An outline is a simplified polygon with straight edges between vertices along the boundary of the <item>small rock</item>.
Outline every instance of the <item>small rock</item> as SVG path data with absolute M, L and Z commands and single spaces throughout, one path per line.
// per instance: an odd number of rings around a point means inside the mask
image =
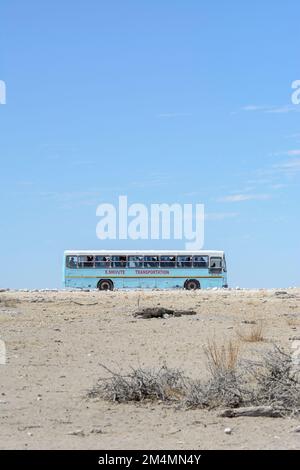
M 71 435 L 83 437 L 85 436 L 84 431 L 81 429 L 79 429 L 72 432 L 67 433 L 70 435 Z
M 232 429 L 228 427 L 229 428 L 225 428 L 224 430 L 224 433 L 230 435 L 232 433 Z
M 300 433 L 300 426 L 297 426 L 294 430 L 293 432 Z

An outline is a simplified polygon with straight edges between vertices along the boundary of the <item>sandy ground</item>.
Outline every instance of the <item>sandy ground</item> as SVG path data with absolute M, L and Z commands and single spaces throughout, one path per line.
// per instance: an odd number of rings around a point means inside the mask
M 297 419 L 247 418 L 230 419 L 218 417 L 215 411 L 177 409 L 174 405 L 152 403 L 138 404 L 119 404 L 87 399 L 86 394 L 99 378 L 107 376 L 100 363 L 116 371 L 128 372 L 131 367 L 140 366 L 157 367 L 165 363 L 169 366 L 183 369 L 189 376 L 202 377 L 206 374 L 203 347 L 209 339 L 237 338 L 242 329 L 246 334 L 251 325 L 243 324 L 243 320 L 263 320 L 265 341 L 257 343 L 242 342 L 242 358 L 253 359 L 274 342 L 290 349 L 293 336 L 300 336 L 300 289 L 291 289 L 280 295 L 275 290 L 243 291 L 214 291 L 74 292 L 22 292 L 10 291 L 0 293 L 0 338 L 5 341 L 7 352 L 7 363 L 0 366 L 0 445 L 2 449 L 224 449 L 300 449 L 300 434 L 293 431 L 300 423 Z M 146 320 L 132 317 L 139 303 L 140 307 L 158 306 L 195 309 L 197 316 Z M 229 436 L 223 432 L 228 426 L 233 430 Z

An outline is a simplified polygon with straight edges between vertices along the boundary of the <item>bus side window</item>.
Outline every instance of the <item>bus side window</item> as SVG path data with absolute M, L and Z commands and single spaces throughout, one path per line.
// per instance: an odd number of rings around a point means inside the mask
M 102 256 L 95 256 L 95 266 L 96 268 L 100 268 L 104 267 L 104 261 Z
M 136 256 L 128 256 L 128 268 L 136 268 L 137 266 L 137 262 L 138 260 Z
M 177 266 L 180 268 L 192 267 L 192 258 L 189 256 L 178 256 L 177 259 Z
M 158 256 L 152 256 L 151 261 L 151 267 L 153 268 L 157 268 L 159 267 L 159 263 Z
M 79 256 L 78 259 L 78 268 L 84 268 L 85 266 L 86 260 L 86 256 Z
M 210 268 L 214 270 L 221 270 L 222 268 L 222 258 L 218 257 L 211 257 L 210 260 Z
M 120 256 L 113 256 L 112 259 L 112 267 L 115 268 L 125 268 L 126 266 L 126 256 L 122 256 L 122 255 Z
M 144 257 L 144 267 L 151 268 L 157 268 L 159 266 L 158 257 L 156 256 L 146 256 L 148 257 Z
M 193 266 L 199 268 L 207 268 L 208 266 L 208 256 L 194 256 L 193 261 Z
M 160 259 L 160 264 L 161 268 L 175 268 L 176 266 L 176 257 L 174 256 L 161 256 Z
M 113 256 L 112 259 L 112 268 L 116 268 L 120 267 L 120 257 L 118 256 Z
M 78 259 L 78 267 L 81 268 L 93 268 L 94 266 L 94 256 L 90 255 L 88 256 L 79 256 Z
M 105 268 L 110 267 L 110 262 L 108 257 L 104 256 L 96 256 L 95 259 L 95 267 L 98 268 Z
M 66 266 L 71 269 L 76 269 L 77 267 L 77 256 L 67 256 L 66 261 Z
M 177 267 L 181 268 L 184 267 L 184 258 L 186 258 L 182 256 L 178 256 L 177 259 Z

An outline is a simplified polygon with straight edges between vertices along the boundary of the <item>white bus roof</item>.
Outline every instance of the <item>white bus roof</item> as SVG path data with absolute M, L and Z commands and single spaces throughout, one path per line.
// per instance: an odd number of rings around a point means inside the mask
M 96 255 L 94 256 L 109 255 L 115 256 L 124 255 L 132 256 L 150 255 L 158 255 L 185 256 L 198 256 L 211 256 L 224 257 L 224 251 L 220 251 L 204 250 L 196 251 L 174 250 L 68 250 L 64 252 L 64 256 L 75 256 Z

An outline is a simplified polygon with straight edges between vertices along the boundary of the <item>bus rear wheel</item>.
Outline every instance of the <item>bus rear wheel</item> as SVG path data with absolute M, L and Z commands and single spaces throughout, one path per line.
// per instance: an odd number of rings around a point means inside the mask
M 114 288 L 113 282 L 112 281 L 108 279 L 103 279 L 105 280 L 100 280 L 97 285 L 97 288 L 101 291 L 105 290 L 105 291 L 109 290 L 113 290 Z
M 200 289 L 200 284 L 198 280 L 192 279 L 188 279 L 190 280 L 186 280 L 184 284 L 184 288 L 187 290 L 195 290 Z

